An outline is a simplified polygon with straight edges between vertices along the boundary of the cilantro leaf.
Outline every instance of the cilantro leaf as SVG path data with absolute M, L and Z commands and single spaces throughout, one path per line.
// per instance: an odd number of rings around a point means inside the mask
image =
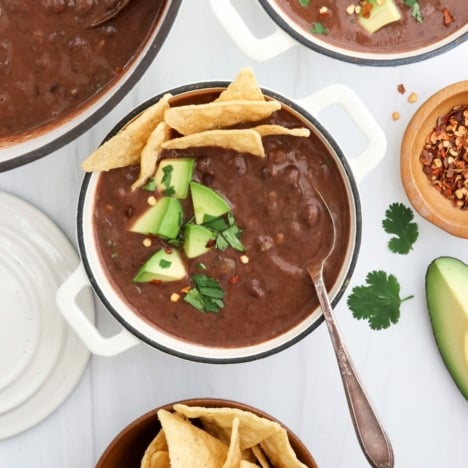
M 152 191 L 154 192 L 156 189 L 156 182 L 154 178 L 151 178 L 141 187 L 143 190 Z
M 230 211 L 226 217 L 221 217 L 210 220 L 203 225 L 218 233 L 217 234 L 215 244 L 216 248 L 223 251 L 229 247 L 229 246 L 241 252 L 246 251 L 240 239 L 240 236 L 242 232 L 236 223 L 234 216 Z
M 162 185 L 166 188 L 161 192 L 166 196 L 170 196 L 174 195 L 175 191 L 174 187 L 171 184 L 172 177 L 173 167 L 172 165 L 168 165 L 164 167 L 163 168 L 163 172 L 164 174 L 161 181 Z
M 308 7 L 310 2 L 310 0 L 298 0 L 298 3 L 303 7 Z
M 418 226 L 413 220 L 413 214 L 412 210 L 401 203 L 392 203 L 385 213 L 386 218 L 382 222 L 383 229 L 389 234 L 394 234 L 397 236 L 391 238 L 388 243 L 388 247 L 392 252 L 400 254 L 406 254 L 411 250 L 413 245 L 417 239 L 419 234 L 418 230 Z
M 411 15 L 417 22 L 422 23 L 424 19 L 422 15 L 421 8 L 418 0 L 404 0 L 404 4 L 409 7 L 411 8 Z
M 400 307 L 401 303 L 413 297 L 412 295 L 402 299 L 400 297 L 400 286 L 398 281 L 394 275 L 390 274 L 388 275 L 382 271 L 373 271 L 368 274 L 366 278 L 367 286 L 357 286 L 353 288 L 351 295 L 347 298 L 347 303 L 353 314 L 356 319 L 367 319 L 371 328 L 377 330 L 388 328 L 390 325 L 398 322 L 400 315 Z
M 159 265 L 162 269 L 166 269 L 171 267 L 170 266 L 172 265 L 172 262 L 165 259 L 161 259 L 159 263 Z
M 315 34 L 328 34 L 329 31 L 327 27 L 325 27 L 322 23 L 318 22 L 313 22 L 312 25 L 311 32 Z
M 197 309 L 203 312 L 217 312 L 224 307 L 224 291 L 218 282 L 218 281 L 203 274 L 196 274 L 191 277 L 194 285 L 184 297 L 185 301 Z

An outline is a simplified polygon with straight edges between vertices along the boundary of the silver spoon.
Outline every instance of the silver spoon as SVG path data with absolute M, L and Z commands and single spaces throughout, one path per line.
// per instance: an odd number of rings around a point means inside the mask
M 327 205 L 318 191 L 312 188 L 316 194 L 320 216 L 321 227 L 323 231 L 321 236 L 322 242 L 318 244 L 314 257 L 307 260 L 306 268 L 314 284 L 335 352 L 341 375 L 350 412 L 355 430 L 362 449 L 371 466 L 375 468 L 394 468 L 394 457 L 392 448 L 388 438 L 372 407 L 368 397 L 360 381 L 345 345 L 335 319 L 324 282 L 323 275 L 323 267 L 334 246 L 335 240 L 335 228 L 333 218 Z
M 129 4 L 131 0 L 118 0 L 112 8 L 107 9 L 101 16 L 93 20 L 87 27 L 90 28 L 96 27 L 108 21 L 114 17 Z

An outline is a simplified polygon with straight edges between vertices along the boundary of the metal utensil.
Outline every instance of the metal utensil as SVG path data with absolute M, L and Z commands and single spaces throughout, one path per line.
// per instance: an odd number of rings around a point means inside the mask
M 335 240 L 335 228 L 333 218 L 327 205 L 320 194 L 315 188 L 311 187 L 316 194 L 320 213 L 320 225 L 323 232 L 321 236 L 322 242 L 318 244 L 314 257 L 308 259 L 305 266 L 314 284 L 334 349 L 339 367 L 352 420 L 361 447 L 369 463 L 375 468 L 394 468 L 394 457 L 392 448 L 388 438 L 372 407 L 368 397 L 360 381 L 345 345 L 335 319 L 324 282 L 323 275 L 323 267 L 334 246 Z
M 102 15 L 94 19 L 87 27 L 90 28 L 96 27 L 108 21 L 114 17 L 129 4 L 131 0 L 118 0 L 112 8 L 107 9 Z

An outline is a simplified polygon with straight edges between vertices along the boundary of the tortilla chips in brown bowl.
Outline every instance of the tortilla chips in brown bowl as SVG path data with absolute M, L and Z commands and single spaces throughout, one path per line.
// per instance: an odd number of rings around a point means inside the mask
M 208 398 L 189 400 L 168 404 L 148 412 L 131 423 L 119 433 L 106 449 L 97 463 L 96 468 L 189 468 L 193 467 L 216 468 L 252 468 L 256 467 L 285 468 L 316 468 L 317 464 L 305 445 L 287 428 L 268 414 L 244 404 L 228 400 Z

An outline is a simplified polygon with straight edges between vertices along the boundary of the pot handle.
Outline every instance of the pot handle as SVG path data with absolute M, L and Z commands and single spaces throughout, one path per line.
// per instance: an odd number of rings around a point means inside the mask
M 367 140 L 367 147 L 358 155 L 348 160 L 355 178 L 358 183 L 370 172 L 371 172 L 384 157 L 387 147 L 387 140 L 383 131 L 372 115 L 354 91 L 348 87 L 340 84 L 333 84 L 322 89 L 305 98 L 297 99 L 295 101 L 307 110 L 315 117 L 324 109 L 330 105 L 337 104 L 342 106 Z
M 243 53 L 249 57 L 257 61 L 265 61 L 277 56 L 297 45 L 297 42 L 288 35 L 281 29 L 278 26 L 272 34 L 263 38 L 256 38 L 232 4 L 232 0 L 210 0 L 212 10 L 223 27 L 232 40 Z
M 56 302 L 58 307 L 65 319 L 90 351 L 94 354 L 102 356 L 113 356 L 125 351 L 141 342 L 124 328 L 114 336 L 107 338 L 101 335 L 95 326 L 87 319 L 85 312 L 76 304 L 76 299 L 80 291 L 85 287 L 90 287 L 90 284 L 85 273 L 83 265 L 81 263 L 70 276 L 69 276 L 59 288 L 56 295 Z

